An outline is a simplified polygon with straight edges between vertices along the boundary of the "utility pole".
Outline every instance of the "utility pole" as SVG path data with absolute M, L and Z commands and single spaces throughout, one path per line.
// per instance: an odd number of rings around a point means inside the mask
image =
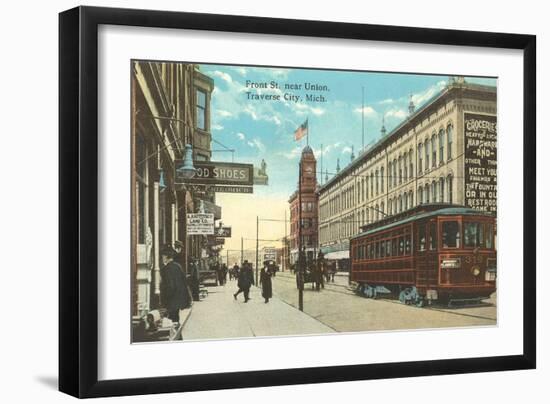
M 257 287 L 258 285 L 258 263 L 259 245 L 259 216 L 257 216 L 257 222 L 256 241 L 256 276 L 255 283 Z
M 241 267 L 243 262 L 244 262 L 243 259 L 243 237 L 241 237 L 241 261 L 240 259 L 241 263 Z

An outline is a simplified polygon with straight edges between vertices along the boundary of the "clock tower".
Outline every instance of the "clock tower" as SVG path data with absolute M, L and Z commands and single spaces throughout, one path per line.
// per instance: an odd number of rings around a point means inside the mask
M 296 263 L 298 258 L 299 246 L 301 245 L 305 252 L 308 262 L 312 262 L 318 251 L 318 215 L 317 178 L 316 173 L 317 169 L 315 156 L 309 144 L 302 150 L 299 168 L 299 180 L 298 189 L 293 193 L 289 199 L 290 210 L 291 232 L 289 237 L 290 259 L 290 264 Z
M 317 184 L 316 177 L 316 160 L 313 151 L 309 145 L 303 149 L 301 157 L 301 162 L 302 194 L 313 192 L 315 192 Z

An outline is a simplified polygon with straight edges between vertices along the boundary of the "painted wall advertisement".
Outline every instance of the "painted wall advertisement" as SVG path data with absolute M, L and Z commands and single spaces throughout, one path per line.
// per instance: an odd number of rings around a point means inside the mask
M 490 115 L 471 113 L 464 113 L 465 170 L 465 201 L 467 206 L 482 211 L 496 213 L 497 205 L 497 117 L 494 115 Z

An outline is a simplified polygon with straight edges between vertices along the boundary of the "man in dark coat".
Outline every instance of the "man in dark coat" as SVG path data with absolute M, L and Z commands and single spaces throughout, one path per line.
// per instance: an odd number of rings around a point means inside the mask
M 199 301 L 200 299 L 200 279 L 198 266 L 196 261 L 191 258 L 189 260 L 189 270 L 191 274 L 191 289 L 193 301 Z
M 179 311 L 191 305 L 191 298 L 185 276 L 179 264 L 174 261 L 176 253 L 171 247 L 165 247 L 161 252 L 161 258 L 163 265 L 160 271 L 161 277 L 161 283 L 160 287 L 161 297 L 161 302 L 168 312 L 168 317 L 175 322 L 179 322 Z
M 271 278 L 274 272 L 271 266 L 269 261 L 265 261 L 260 273 L 260 281 L 262 288 L 262 298 L 263 296 L 267 304 L 272 296 L 272 280 Z
M 250 300 L 249 295 L 249 291 L 252 284 L 254 283 L 252 267 L 250 263 L 246 260 L 245 260 L 239 273 L 238 278 L 238 285 L 239 289 L 233 296 L 236 301 L 238 295 L 242 292 L 244 293 L 245 304 Z

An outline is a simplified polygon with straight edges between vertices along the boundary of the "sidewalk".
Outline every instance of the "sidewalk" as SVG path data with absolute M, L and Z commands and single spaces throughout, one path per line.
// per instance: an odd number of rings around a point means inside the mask
M 209 294 L 204 300 L 194 303 L 191 314 L 182 331 L 183 340 L 202 339 L 236 338 L 262 336 L 273 336 L 307 334 L 334 333 L 334 330 L 284 302 L 275 296 L 266 305 L 261 295 L 261 289 L 252 286 L 250 293 L 251 300 L 245 304 L 242 292 L 238 297 L 238 301 L 234 300 L 233 295 L 237 290 L 236 281 L 230 281 L 224 286 L 208 287 Z

